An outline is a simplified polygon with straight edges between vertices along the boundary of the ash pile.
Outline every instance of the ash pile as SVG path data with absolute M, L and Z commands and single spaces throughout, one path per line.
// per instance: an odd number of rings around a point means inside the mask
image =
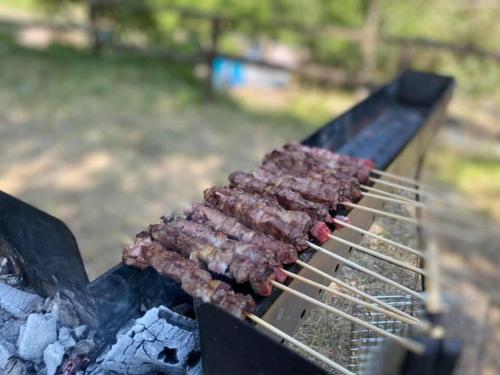
M 136 320 L 132 320 L 118 331 L 115 338 L 101 338 L 98 331 L 83 323 L 70 298 L 59 294 L 52 298 L 43 298 L 27 286 L 22 276 L 8 259 L 0 257 L 0 375 L 59 374 L 90 374 L 94 375 L 115 374 L 150 374 L 197 375 L 202 374 L 198 329 L 195 321 L 165 307 L 144 306 L 144 315 Z

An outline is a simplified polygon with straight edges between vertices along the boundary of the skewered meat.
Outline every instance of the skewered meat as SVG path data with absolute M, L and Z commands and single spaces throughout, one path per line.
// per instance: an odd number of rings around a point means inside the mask
M 305 249 L 307 246 L 307 242 L 309 231 L 314 236 L 320 234 L 324 231 L 329 232 L 328 227 L 323 223 L 314 223 L 308 215 L 299 211 L 287 211 L 277 204 L 275 204 L 256 195 L 250 194 L 238 189 L 234 189 L 217 187 L 208 188 L 204 193 L 204 198 L 207 203 L 219 209 L 227 215 L 232 216 L 239 220 L 244 225 L 267 234 L 279 240 L 285 241 L 294 245 L 299 249 Z M 320 242 L 323 238 L 316 238 Z
M 229 177 L 231 187 L 237 187 L 252 193 L 256 193 L 265 197 L 271 197 L 276 199 L 279 204 L 288 210 L 301 211 L 307 213 L 312 219 L 325 222 L 326 223 L 332 223 L 333 219 L 329 212 L 329 208 L 327 204 L 310 201 L 305 199 L 298 193 L 287 188 L 270 184 L 256 178 L 249 174 L 241 172 L 234 172 Z
M 253 177 L 267 184 L 285 187 L 300 194 L 304 199 L 320 203 L 326 203 L 330 209 L 335 210 L 339 204 L 343 201 L 341 192 L 334 187 L 325 186 L 322 182 L 288 174 L 277 175 L 263 169 L 259 169 L 252 173 Z
M 256 279 L 261 280 L 267 280 L 272 276 L 279 281 L 284 281 L 287 277 L 280 269 L 281 265 L 277 262 L 273 253 L 268 249 L 245 243 L 229 238 L 226 234 L 221 231 L 217 231 L 207 225 L 192 221 L 179 217 L 162 217 L 162 221 L 169 226 L 178 229 L 188 235 L 199 239 L 227 253 L 233 254 L 233 259 L 240 258 L 249 261 L 253 264 L 254 272 L 258 274 Z M 230 263 L 230 269 L 232 265 L 233 261 L 231 258 Z
M 124 248 L 123 253 L 123 260 L 125 264 L 143 269 L 150 267 L 154 268 L 157 272 L 164 276 L 169 277 L 181 284 L 182 289 L 191 296 L 200 298 L 205 302 L 209 302 L 214 303 L 235 316 L 243 319 L 248 313 L 252 313 L 255 309 L 255 303 L 251 297 L 252 296 L 235 293 L 228 284 L 221 281 L 212 279 L 210 273 L 199 268 L 197 264 L 192 261 L 173 251 L 166 250 L 162 245 L 157 242 L 153 241 L 147 232 L 143 232 L 138 235 L 134 244 Z
M 340 170 L 346 172 L 350 171 L 349 175 L 354 176 L 358 179 L 360 183 L 365 183 L 369 182 L 370 173 L 375 168 L 375 164 L 372 160 L 355 158 L 350 156 L 334 153 L 326 149 L 306 146 L 296 143 L 290 143 L 284 146 L 284 149 L 288 151 L 296 151 L 300 150 L 303 152 L 313 156 L 324 164 L 329 168 L 335 170 Z
M 277 240 L 260 232 L 250 229 L 242 224 L 236 219 L 226 215 L 222 212 L 214 208 L 200 204 L 195 204 L 187 213 L 191 220 L 205 224 L 210 226 L 214 229 L 225 233 L 229 236 L 245 243 L 253 244 L 261 248 L 267 249 L 273 252 L 277 261 L 281 264 L 287 264 L 294 263 L 297 259 L 297 251 L 291 246 L 283 242 Z
M 307 183 L 316 185 L 316 187 L 309 186 L 309 189 L 317 193 L 317 189 L 337 190 L 338 201 L 352 201 L 361 197 L 361 193 L 358 180 L 353 175 L 357 173 L 357 170 L 338 168 L 334 170 L 330 169 L 318 160 L 311 156 L 301 151 L 275 150 L 265 156 L 261 169 L 271 173 L 277 176 L 290 175 L 303 179 L 299 184 L 306 185 L 300 187 L 302 193 L 307 189 Z
M 173 249 L 199 264 L 204 263 L 210 271 L 233 278 L 238 283 L 244 283 L 248 281 L 257 294 L 264 295 L 269 295 L 272 291 L 272 286 L 270 282 L 275 276 L 275 269 L 265 262 L 260 263 L 256 266 L 250 259 L 235 254 L 233 249 L 227 246 L 224 248 L 219 248 L 211 244 L 205 239 L 195 235 L 193 231 L 187 232 L 182 228 L 182 224 L 173 220 L 170 222 L 150 226 L 150 233 L 152 238 L 161 243 L 164 247 Z M 218 236 L 215 232 L 209 235 Z

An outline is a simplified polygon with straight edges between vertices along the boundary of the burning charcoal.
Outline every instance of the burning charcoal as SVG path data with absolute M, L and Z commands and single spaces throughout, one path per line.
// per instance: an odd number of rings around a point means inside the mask
M 58 309 L 56 305 L 52 312 L 46 314 L 34 313 L 29 315 L 25 324 L 21 327 L 19 337 L 17 343 L 19 356 L 24 359 L 35 361 L 41 359 L 44 349 L 50 344 L 57 340 L 57 321 Z
M 9 313 L 13 316 L 17 318 L 25 318 L 33 309 L 37 305 L 43 302 L 42 298 L 37 295 L 30 293 L 25 292 L 8 285 L 0 281 L 0 307 Z
M 56 341 L 46 347 L 43 353 L 43 360 L 45 364 L 47 372 L 47 375 L 52 375 L 56 374 L 57 369 L 61 363 L 63 359 L 65 351 L 64 346 L 60 342 Z
M 175 313 L 163 306 L 149 310 L 143 317 L 136 321 L 134 326 L 124 335 L 119 336 L 116 343 L 107 354 L 102 364 L 104 370 L 130 374 L 147 374 L 155 372 L 177 375 L 185 374 L 188 366 L 192 368 L 196 367 L 198 361 L 191 363 L 194 359 L 199 359 L 199 342 L 197 325 L 195 321 Z

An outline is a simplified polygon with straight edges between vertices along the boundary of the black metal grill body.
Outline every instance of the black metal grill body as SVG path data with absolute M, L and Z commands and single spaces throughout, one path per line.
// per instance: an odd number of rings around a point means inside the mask
M 164 305 L 184 312 L 193 301 L 177 284 L 150 270 L 142 271 L 119 264 L 89 284 L 76 243 L 70 231 L 58 220 L 2 192 L 0 198 L 0 249 L 19 260 L 19 265 L 28 277 L 31 286 L 42 295 L 53 295 L 57 291 L 75 296 L 82 302 L 78 307 L 84 320 L 100 330 L 103 341 L 113 340 L 117 330 L 130 319 L 139 316 L 141 304 L 146 300 L 149 305 Z M 342 153 L 374 160 L 378 168 L 404 175 L 418 178 L 424 155 L 431 138 L 442 119 L 454 85 L 453 78 L 426 73 L 408 71 L 374 93 L 353 108 L 321 128 L 302 142 L 308 145 L 322 147 Z M 294 373 L 323 374 L 323 370 L 279 343 L 268 334 L 264 334 L 250 324 L 233 318 L 223 311 L 211 305 L 201 304 L 196 311 L 199 320 L 204 367 L 206 375 L 237 374 L 281 374 Z M 285 332 L 293 333 L 310 306 L 302 300 L 276 290 L 269 298 L 258 298 L 257 314 Z M 307 250 L 300 258 L 334 276 L 341 266 L 330 258 Z M 373 215 L 354 209 L 348 213 L 352 223 L 363 228 L 369 228 L 373 221 Z M 293 281 L 290 286 L 308 295 L 318 296 L 318 289 Z M 345 257 L 349 257 L 349 248 L 328 242 L 325 247 Z M 341 237 L 353 242 L 359 242 L 360 234 L 345 230 L 338 233 Z M 291 266 L 293 271 L 321 283 L 325 282 L 309 272 L 302 271 L 296 266 Z M 364 197 L 359 204 L 379 208 L 381 203 Z M 36 233 L 42 227 L 49 235 L 31 236 L 29 241 L 21 239 L 27 233 Z

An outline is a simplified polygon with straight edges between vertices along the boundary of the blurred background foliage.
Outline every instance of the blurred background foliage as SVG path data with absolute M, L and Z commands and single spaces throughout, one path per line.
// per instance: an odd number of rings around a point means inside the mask
M 361 51 L 358 43 L 322 34 L 319 30 L 327 25 L 357 28 L 362 26 L 372 0 L 333 1 L 329 0 L 262 0 L 250 1 L 228 0 L 145 0 L 140 2 L 122 1 L 132 6 L 120 6 L 120 1 L 110 1 L 103 6 L 104 12 L 112 23 L 114 31 L 122 38 L 142 38 L 155 45 L 192 52 L 209 43 L 210 35 L 210 25 L 196 18 L 187 19 L 171 9 L 180 8 L 233 18 L 237 20 L 223 33 L 220 44 L 226 52 L 241 53 L 241 40 L 234 36 L 242 35 L 255 41 L 270 40 L 286 43 L 306 50 L 311 61 L 332 65 L 354 73 L 361 68 Z M 415 38 L 425 38 L 467 46 L 471 45 L 498 52 L 500 48 L 500 6 L 496 0 L 418 0 L 412 1 L 380 0 L 376 2 L 380 10 L 380 32 L 384 35 Z M 413 50 L 409 47 L 406 51 L 410 66 L 419 69 L 445 72 L 456 77 L 461 83 L 460 89 L 471 95 L 485 94 L 500 98 L 500 74 L 497 61 L 471 56 L 458 56 L 448 52 L 429 50 Z M 382 80 L 396 73 L 399 68 L 401 48 L 383 43 L 377 49 L 376 77 Z M 20 0 L 28 6 L 35 6 L 48 12 L 54 17 L 79 3 L 84 4 L 85 0 Z M 147 5 L 147 9 L 140 10 L 136 7 L 138 3 Z M 314 33 L 302 33 L 301 29 L 318 30 Z

